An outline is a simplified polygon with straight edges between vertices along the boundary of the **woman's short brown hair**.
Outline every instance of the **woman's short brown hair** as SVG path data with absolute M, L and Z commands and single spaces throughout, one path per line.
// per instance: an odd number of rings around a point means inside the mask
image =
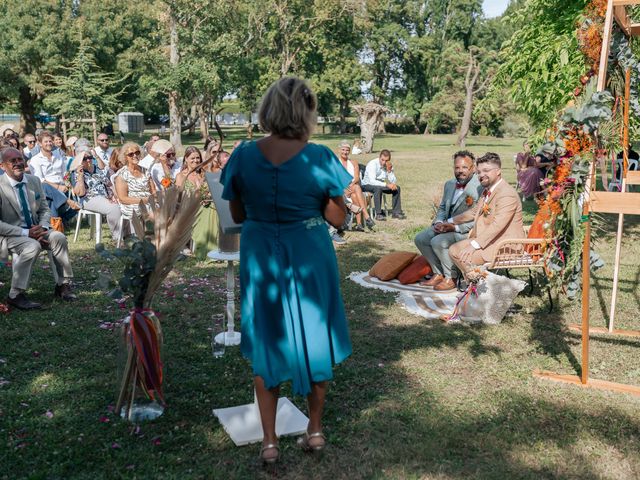
M 266 132 L 286 138 L 298 139 L 310 136 L 317 120 L 316 110 L 317 106 L 317 100 L 315 95 L 304 80 L 293 77 L 285 77 L 272 84 L 263 97 L 258 113 L 260 127 Z

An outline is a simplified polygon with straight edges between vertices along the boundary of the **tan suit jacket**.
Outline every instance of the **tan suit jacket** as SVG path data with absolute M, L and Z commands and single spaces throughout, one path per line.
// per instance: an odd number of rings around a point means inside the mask
M 7 237 L 17 237 L 21 236 L 23 227 L 21 219 L 22 210 L 15 193 L 14 189 L 11 185 L 6 174 L 0 175 L 0 258 L 7 258 L 8 254 Z M 37 224 L 50 229 L 50 222 L 51 214 L 40 180 L 36 177 L 28 174 L 24 174 L 24 180 L 27 185 L 26 194 L 34 224 Z
M 516 190 L 503 179 L 486 200 L 481 196 L 476 207 L 472 212 L 468 211 L 454 219 L 456 223 L 466 221 L 472 213 L 475 223 L 469 235 L 469 240 L 475 240 L 480 246 L 483 259 L 487 262 L 491 260 L 496 252 L 497 246 L 502 240 L 524 238 L 524 233 L 521 202 Z

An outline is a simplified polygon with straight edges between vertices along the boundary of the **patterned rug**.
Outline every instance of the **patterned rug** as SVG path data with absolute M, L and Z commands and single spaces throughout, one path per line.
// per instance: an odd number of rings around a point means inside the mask
M 411 313 L 427 318 L 434 319 L 438 319 L 443 315 L 451 314 L 457 300 L 458 291 L 438 292 L 422 287 L 418 284 L 402 285 L 397 280 L 387 281 L 378 280 L 378 278 L 369 276 L 368 272 L 352 272 L 348 278 L 360 285 L 366 288 L 373 288 L 385 291 L 397 292 L 396 300 L 402 307 Z

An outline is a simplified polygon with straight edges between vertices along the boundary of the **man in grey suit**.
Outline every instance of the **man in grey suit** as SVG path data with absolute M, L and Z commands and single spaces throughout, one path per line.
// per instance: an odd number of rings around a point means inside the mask
M 76 299 L 70 286 L 73 275 L 68 255 L 67 239 L 64 234 L 51 229 L 50 222 L 51 215 L 39 178 L 25 173 L 25 162 L 22 152 L 12 148 L 5 148 L 0 151 L 0 164 L 5 173 L 0 176 L 0 258 L 7 258 L 9 253 L 13 254 L 11 288 L 7 302 L 11 306 L 26 310 L 41 308 L 41 304 L 29 300 L 25 294 L 30 278 L 32 268 L 42 248 L 51 250 L 58 280 L 54 290 L 54 295 L 64 300 L 70 301 Z
M 447 291 L 455 288 L 455 279 L 458 273 L 448 251 L 451 245 L 467 238 L 469 232 L 473 226 L 473 221 L 457 225 L 453 224 L 451 218 L 473 208 L 482 192 L 482 188 L 475 172 L 475 157 L 470 151 L 460 151 L 453 154 L 455 179 L 450 180 L 445 184 L 442 200 L 432 225 L 418 234 L 415 239 L 415 244 L 431 266 L 434 274 L 431 279 L 420 284 L 438 291 Z

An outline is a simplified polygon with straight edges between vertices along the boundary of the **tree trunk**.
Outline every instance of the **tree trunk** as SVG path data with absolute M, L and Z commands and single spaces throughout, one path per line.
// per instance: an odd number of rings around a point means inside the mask
M 463 149 L 465 148 L 466 144 L 466 138 L 469 132 L 472 117 L 473 105 L 473 88 L 467 88 L 465 104 L 465 107 L 461 124 L 459 131 L 458 142 L 458 146 Z
M 203 142 L 206 141 L 209 134 L 208 131 L 208 121 L 210 113 L 207 108 L 208 103 L 203 103 L 198 107 L 198 112 L 200 127 L 201 137 Z
M 252 119 L 252 112 L 250 111 L 249 110 L 247 114 L 248 122 L 246 126 L 247 137 L 250 141 L 251 140 L 253 139 L 253 135 L 254 125 Z
M 384 114 L 389 111 L 387 108 L 381 105 L 373 103 L 368 103 L 366 104 L 354 106 L 354 110 L 358 115 L 358 124 L 360 125 L 361 133 L 361 138 L 364 153 L 371 153 L 373 149 L 374 138 L 379 129 L 381 123 L 384 124 Z
M 340 123 L 339 127 L 340 131 L 340 134 L 346 134 L 347 132 L 346 116 L 348 112 L 348 101 L 343 99 L 344 100 L 340 100 L 339 105 Z
M 181 112 L 179 106 L 179 92 L 173 91 L 168 94 L 169 112 L 169 117 L 170 141 L 176 150 L 182 149 L 181 130 Z M 170 65 L 177 66 L 179 62 L 178 41 L 178 34 L 175 16 L 173 10 L 170 8 L 169 15 L 170 43 Z
M 466 138 L 469 132 L 470 128 L 473 109 L 473 102 L 474 96 L 477 92 L 474 90 L 480 73 L 480 67 L 472 51 L 469 51 L 469 62 L 466 74 L 465 81 L 466 94 L 464 111 L 461 124 L 459 128 L 458 140 L 457 143 L 460 148 L 464 148 L 466 144 Z
M 194 104 L 191 107 L 190 112 L 190 116 L 189 121 L 190 125 L 188 131 L 189 135 L 195 135 L 195 127 L 199 117 L 198 114 L 198 105 Z
M 36 129 L 36 110 L 35 105 L 37 97 L 31 93 L 30 89 L 26 85 L 19 88 L 19 105 L 21 116 L 21 124 L 20 128 L 22 134 L 27 133 L 34 133 Z

